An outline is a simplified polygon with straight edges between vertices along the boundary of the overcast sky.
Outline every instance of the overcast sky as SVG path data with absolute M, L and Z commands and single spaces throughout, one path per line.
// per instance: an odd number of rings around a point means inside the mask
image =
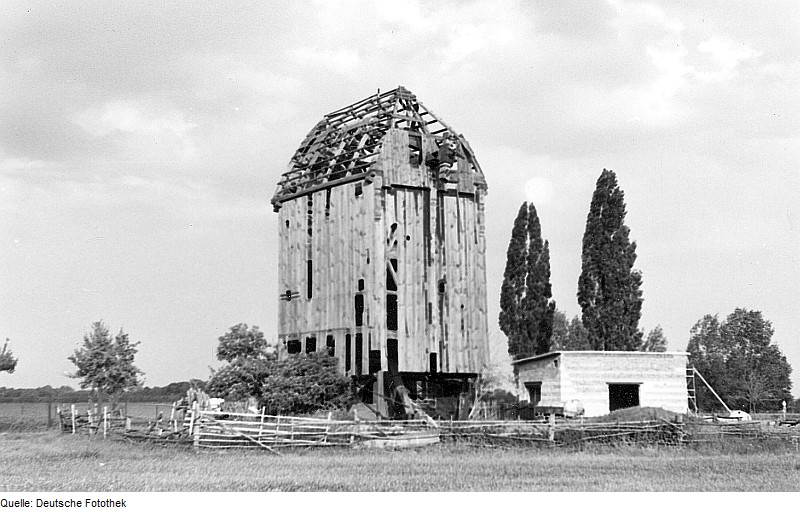
M 625 194 L 631 236 L 638 244 L 637 268 L 643 272 L 643 331 L 662 325 L 671 350 L 685 350 L 692 325 L 706 314 L 726 316 L 737 307 L 760 310 L 776 329 L 773 339 L 800 373 L 800 7 L 798 2 L 477 1 L 473 2 L 220 2 L 218 7 L 191 2 L 0 2 L 0 341 L 8 337 L 19 364 L 15 374 L 0 374 L 0 387 L 77 386 L 68 357 L 94 322 L 101 319 L 115 332 L 121 328 L 141 344 L 136 360 L 150 386 L 208 376 L 218 338 L 234 323 L 256 324 L 274 341 L 276 337 L 277 218 L 269 202 L 292 153 L 323 114 L 401 84 L 471 143 L 488 181 L 487 229 L 490 330 L 496 354 L 505 354 L 505 341 L 497 326 L 499 292 L 512 222 L 522 201 L 533 200 L 550 246 L 554 300 L 569 317 L 581 313 L 576 299 L 582 237 L 594 185 L 603 168 L 613 169 Z

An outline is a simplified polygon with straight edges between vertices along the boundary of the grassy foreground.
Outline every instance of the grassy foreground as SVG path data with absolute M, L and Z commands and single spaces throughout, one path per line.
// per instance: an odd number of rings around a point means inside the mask
M 407 451 L 317 450 L 289 453 L 281 457 L 262 452 L 194 452 L 190 448 L 170 447 L 89 438 L 51 432 L 0 434 L 0 491 L 434 491 L 800 491 L 800 454 L 791 446 L 756 447 L 746 444 L 702 449 L 684 448 L 599 447 L 581 451 L 527 448 L 479 448 L 448 444 Z

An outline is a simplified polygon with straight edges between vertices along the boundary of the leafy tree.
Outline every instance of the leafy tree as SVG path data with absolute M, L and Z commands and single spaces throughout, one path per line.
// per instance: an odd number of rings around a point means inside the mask
M 267 342 L 263 334 L 256 325 L 249 329 L 246 323 L 241 323 L 231 327 L 224 335 L 219 337 L 219 345 L 217 349 L 217 358 L 222 361 L 231 362 L 238 358 L 253 359 L 266 359 L 275 357 L 274 351 Z
M 282 361 L 270 361 L 271 370 L 263 384 L 260 397 L 263 404 L 273 413 L 311 414 L 319 410 L 345 408 L 352 398 L 350 392 L 350 381 L 338 372 L 336 359 L 324 353 L 312 353 L 308 354 L 295 354 Z
M 567 350 L 591 350 L 592 348 L 589 340 L 588 333 L 581 320 L 576 314 L 570 322 L 568 328 L 568 337 L 567 344 L 564 349 Z
M 576 315 L 571 320 L 567 320 L 566 314 L 560 310 L 556 310 L 554 314 L 553 333 L 551 340 L 551 351 L 561 350 L 565 351 L 584 350 L 591 350 L 588 340 L 588 336 L 586 330 L 583 326 L 580 318 Z
M 229 401 L 238 401 L 245 400 L 250 397 L 262 397 L 264 383 L 273 370 L 273 360 L 265 359 L 257 359 L 239 358 L 214 372 L 205 387 L 205 391 L 211 396 L 223 398 Z
M 228 363 L 213 372 L 204 390 L 211 395 L 231 401 L 242 401 L 252 397 L 256 399 L 272 413 L 309 414 L 321 409 L 343 407 L 350 399 L 350 382 L 338 372 L 336 359 L 322 353 L 289 355 L 286 359 L 278 361 L 275 352 L 255 325 L 249 329 L 247 324 L 237 324 L 219 339 L 217 358 Z
M 14 358 L 12 353 L 10 349 L 8 349 L 8 343 L 10 340 L 6 337 L 6 341 L 0 351 L 0 373 L 3 372 L 14 373 L 18 360 Z
M 91 389 L 98 399 L 111 398 L 112 404 L 116 404 L 122 392 L 140 386 L 139 375 L 143 374 L 134 364 L 134 359 L 139 343 L 131 343 L 128 335 L 121 330 L 116 336 L 112 338 L 107 327 L 100 321 L 92 324 L 91 332 L 85 335 L 83 345 L 67 358 L 77 366 L 77 372 L 70 377 L 82 379 L 80 385 L 82 389 Z
M 508 339 L 508 351 L 512 358 L 517 359 L 548 352 L 553 328 L 553 317 L 555 309 L 550 281 L 549 245 L 547 241 L 542 239 L 540 222 L 534 205 L 526 202 L 522 204 L 515 220 L 507 253 L 507 260 L 501 292 L 499 322 L 501 330 L 505 333 Z
M 550 344 L 551 351 L 567 350 L 566 346 L 569 344 L 569 321 L 566 315 L 563 311 L 558 309 L 554 310 L 552 333 Z
M 636 258 L 636 243 L 629 240 L 630 229 L 624 224 L 626 213 L 623 192 L 618 185 L 614 171 L 604 169 L 597 181 L 588 216 L 583 240 L 582 269 L 578 284 L 578 302 L 582 309 L 582 322 L 587 331 L 592 350 L 638 351 L 642 341 L 642 334 L 638 327 L 642 307 L 641 274 L 633 268 Z
M 791 367 L 777 346 L 770 343 L 774 332 L 771 323 L 762 316 L 761 312 L 738 308 L 721 323 L 716 316 L 707 315 L 694 325 L 687 349 L 690 362 L 701 374 L 730 407 L 744 409 L 754 412 L 758 410 L 778 410 L 782 401 L 791 402 L 791 384 L 790 379 Z M 705 408 L 715 405 L 708 393 L 701 386 L 697 393 L 699 404 Z
M 667 340 L 660 325 L 657 325 L 654 329 L 649 332 L 642 345 L 639 350 L 646 352 L 667 352 Z

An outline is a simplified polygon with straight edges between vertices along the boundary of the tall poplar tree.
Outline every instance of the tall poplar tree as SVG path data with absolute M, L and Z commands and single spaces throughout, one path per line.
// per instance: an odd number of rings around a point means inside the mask
M 630 351 L 638 350 L 642 343 L 642 333 L 638 328 L 642 305 L 641 274 L 633 268 L 636 258 L 636 243 L 629 240 L 630 229 L 624 224 L 626 213 L 623 191 L 619 187 L 614 171 L 604 169 L 597 181 L 591 204 L 583 239 L 582 270 L 578 283 L 578 302 L 582 309 L 582 322 L 587 331 L 591 347 L 595 350 Z
M 501 329 L 508 337 L 508 350 L 513 359 L 518 359 L 548 352 L 553 328 L 553 317 L 555 309 L 550 281 L 549 245 L 547 241 L 542 239 L 540 222 L 534 204 L 525 202 L 521 207 L 515 220 L 507 253 L 507 260 L 501 292 L 499 323 Z

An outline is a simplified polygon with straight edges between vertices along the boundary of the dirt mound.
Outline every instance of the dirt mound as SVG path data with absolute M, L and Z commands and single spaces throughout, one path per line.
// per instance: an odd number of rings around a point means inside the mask
M 653 407 L 630 407 L 632 408 L 619 409 L 600 417 L 592 418 L 592 420 L 599 422 L 618 422 L 641 421 L 663 420 L 674 421 L 678 414 L 661 408 Z

